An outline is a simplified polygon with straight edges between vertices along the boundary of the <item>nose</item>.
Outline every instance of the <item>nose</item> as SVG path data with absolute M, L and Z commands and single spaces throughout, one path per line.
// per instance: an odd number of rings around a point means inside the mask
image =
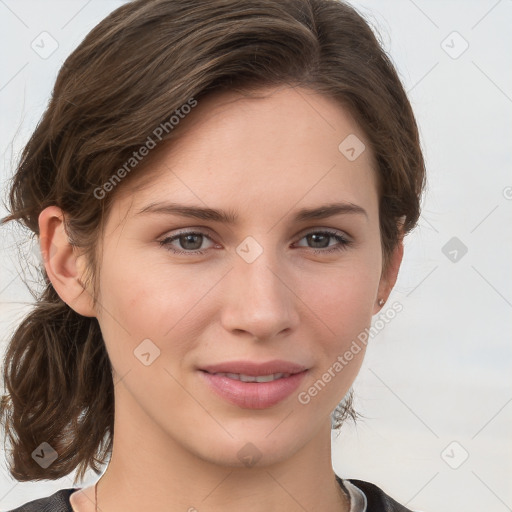
M 271 251 L 263 251 L 258 258 L 250 263 L 241 258 L 235 258 L 234 267 L 227 276 L 227 289 L 223 295 L 222 312 L 221 317 L 223 326 L 226 330 L 239 336 L 243 333 L 260 341 L 271 340 L 290 333 L 297 328 L 299 320 L 299 313 L 296 308 L 300 301 L 293 291 L 292 278 L 291 273 L 286 271 L 284 264 L 279 264 L 275 258 L 270 255 Z

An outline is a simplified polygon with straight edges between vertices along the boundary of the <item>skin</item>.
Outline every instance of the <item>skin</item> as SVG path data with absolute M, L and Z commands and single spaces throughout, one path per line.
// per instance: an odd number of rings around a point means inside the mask
M 348 501 L 335 482 L 331 459 L 330 414 L 352 385 L 364 358 L 364 347 L 306 406 L 296 396 L 318 380 L 380 311 L 378 299 L 387 298 L 396 280 L 403 253 L 403 243 L 398 243 L 386 272 L 382 271 L 376 174 L 369 143 L 353 118 L 337 103 L 306 89 L 285 87 L 263 89 L 264 98 L 250 99 L 233 92 L 218 93 L 203 100 L 183 122 L 187 130 L 172 149 L 167 148 L 147 172 L 118 190 L 102 242 L 99 306 L 93 307 L 90 292 L 83 293 L 84 258 L 69 245 L 63 223 L 63 212 L 55 206 L 48 207 L 38 217 L 43 251 L 53 245 L 51 257 L 45 262 L 48 275 L 61 298 L 80 314 L 98 318 L 114 371 L 116 410 L 113 455 L 98 485 L 98 509 L 107 512 L 146 510 L 156 511 L 259 511 L 298 510 L 348 511 Z M 198 373 L 197 366 L 239 359 L 262 361 L 283 359 L 306 365 L 310 370 L 299 389 L 277 405 L 263 410 L 244 409 L 228 403 L 208 389 Z M 135 214 L 153 201 L 166 201 L 235 211 L 241 217 L 236 225 L 161 214 Z M 348 213 L 297 223 L 291 219 L 296 210 L 339 201 L 360 205 L 368 215 Z M 176 240 L 170 246 L 177 250 L 205 249 L 205 255 L 177 255 L 157 242 L 186 228 L 209 235 L 187 246 Z M 304 237 L 327 229 L 338 232 L 353 242 L 341 251 L 314 254 L 340 243 L 331 236 L 324 245 Z M 337 146 L 350 134 L 355 134 L 367 147 L 355 161 L 349 161 Z M 160 356 L 146 367 L 134 355 L 134 350 L 147 337 L 160 349 Z M 74 493 L 70 499 L 74 511 L 94 511 L 94 488 L 90 487 Z M 264 251 L 250 264 L 235 251 L 248 235 L 256 239 Z M 240 461 L 236 453 L 250 441 L 262 457 L 250 468 Z

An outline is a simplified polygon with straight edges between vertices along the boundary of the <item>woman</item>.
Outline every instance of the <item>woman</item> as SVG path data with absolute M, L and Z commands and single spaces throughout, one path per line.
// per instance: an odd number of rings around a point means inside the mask
M 93 487 L 66 489 L 16 509 L 77 511 L 186 510 L 190 511 L 239 510 L 408 511 L 378 487 L 363 481 L 340 478 L 332 469 L 330 431 L 352 416 L 350 389 L 363 360 L 371 317 L 381 312 L 396 280 L 403 254 L 403 237 L 416 225 L 426 172 L 413 112 L 395 70 L 364 19 L 352 7 L 335 0 L 261 0 L 241 1 L 137 0 L 121 6 L 95 27 L 65 62 L 57 78 L 50 104 L 24 151 L 12 185 L 8 221 L 19 220 L 38 237 L 44 260 L 45 291 L 11 338 L 3 368 L 6 390 L 0 410 L 11 447 L 10 472 L 19 481 L 60 478 L 78 468 L 77 481 L 109 457 L 107 470 Z

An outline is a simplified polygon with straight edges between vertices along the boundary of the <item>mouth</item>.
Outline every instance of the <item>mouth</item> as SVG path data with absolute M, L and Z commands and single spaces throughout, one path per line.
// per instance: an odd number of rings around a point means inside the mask
M 240 381 L 245 382 L 256 382 L 260 383 L 265 382 L 271 382 L 282 378 L 286 378 L 293 374 L 287 373 L 277 373 L 268 375 L 264 375 L 254 376 L 242 374 L 232 373 L 224 373 L 220 372 L 218 373 L 211 373 L 212 375 L 223 376 L 227 377 L 231 379 Z
M 200 373 L 211 391 L 230 403 L 244 409 L 265 409 L 276 405 L 290 396 L 298 388 L 309 369 L 303 365 L 281 360 L 276 360 L 264 363 L 256 363 L 252 361 L 238 361 L 221 363 L 200 368 Z

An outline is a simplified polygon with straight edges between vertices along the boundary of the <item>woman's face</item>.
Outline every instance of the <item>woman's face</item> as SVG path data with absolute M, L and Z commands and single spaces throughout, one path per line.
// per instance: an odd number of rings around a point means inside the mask
M 380 277 L 382 264 L 375 169 L 366 138 L 352 118 L 338 104 L 309 90 L 287 88 L 267 89 L 265 98 L 249 99 L 227 92 L 202 100 L 183 122 L 189 127 L 176 146 L 162 154 L 142 182 L 134 181 L 117 195 L 106 227 L 101 264 L 99 308 L 96 312 L 115 374 L 116 419 L 136 424 L 147 434 L 167 440 L 204 460 L 227 465 L 241 465 L 261 457 L 261 464 L 284 460 L 330 429 L 330 414 L 349 389 L 361 365 L 365 346 L 341 367 L 336 364 L 370 323 L 386 281 Z M 242 382 L 238 374 L 266 377 L 271 382 Z M 178 206 L 205 211 L 192 217 L 172 210 Z M 341 203 L 338 213 L 322 216 L 322 207 Z M 300 215 L 317 209 L 318 214 Z

